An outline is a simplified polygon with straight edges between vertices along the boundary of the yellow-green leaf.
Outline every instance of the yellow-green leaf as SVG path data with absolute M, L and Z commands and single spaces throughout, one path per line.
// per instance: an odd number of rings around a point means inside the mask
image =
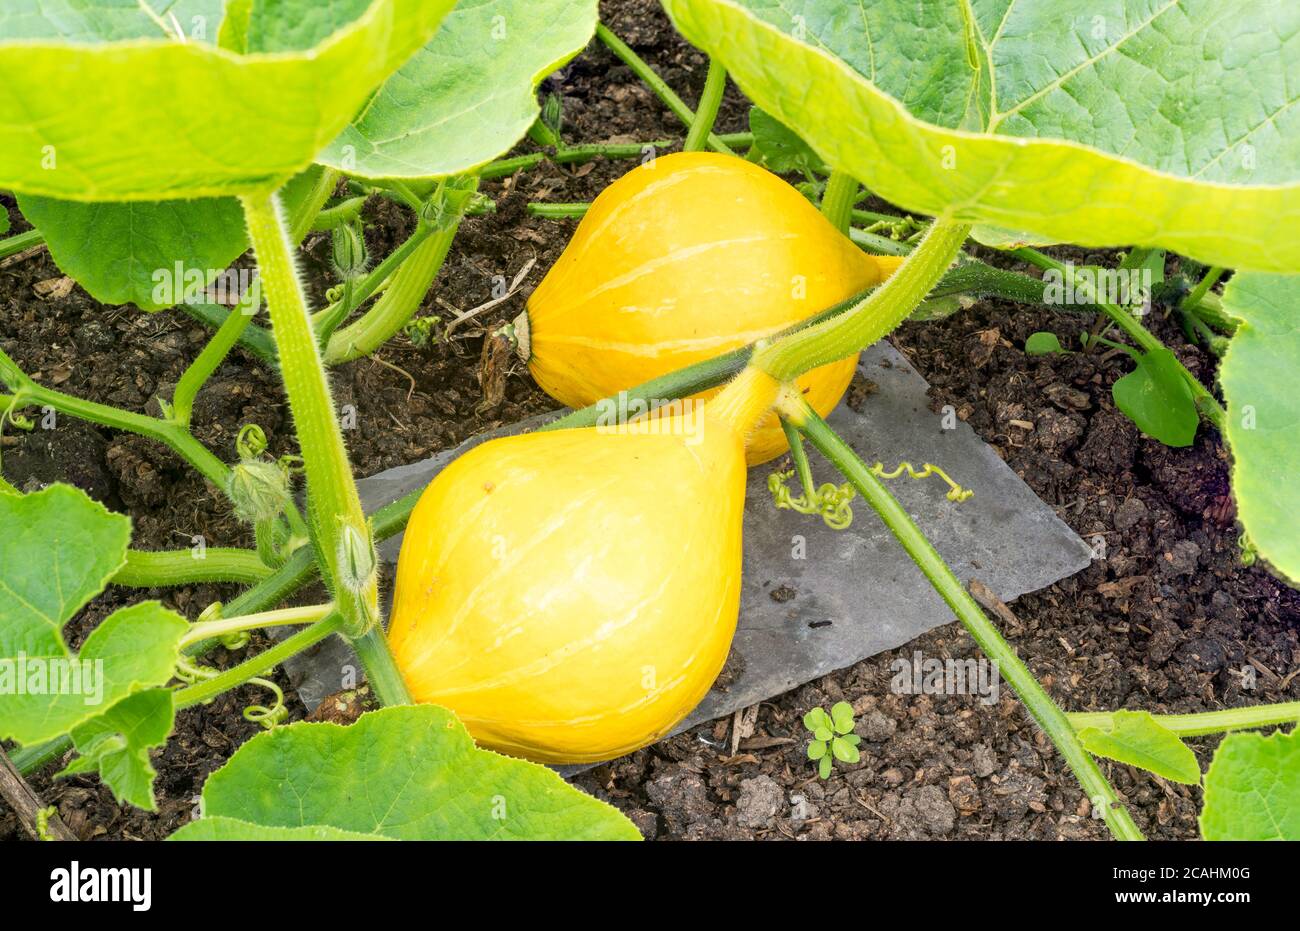
M 242 40 L 251 51 L 244 55 L 205 42 L 183 41 L 155 24 L 156 38 L 148 35 L 145 16 L 132 21 L 133 36 L 124 39 L 120 20 L 87 15 L 74 42 L 52 27 L 35 35 L 21 8 L 0 13 L 0 188 L 73 200 L 162 200 L 239 194 L 275 188 L 304 167 L 339 133 L 375 89 L 431 37 L 454 0 L 379 0 L 324 4 L 314 0 L 254 1 Z M 119 9 L 121 2 L 101 0 L 79 4 L 94 13 Z
M 716 57 L 751 99 L 805 139 L 828 164 L 853 174 L 877 194 L 909 210 L 1016 231 L 1041 239 L 1099 246 L 1134 244 L 1167 247 L 1212 264 L 1272 271 L 1300 270 L 1300 237 L 1276 235 L 1300 220 L 1300 5 L 1264 0 L 1116 0 L 1101 7 L 1089 0 L 1038 3 L 982 0 L 948 3 L 883 0 L 851 5 L 834 0 L 663 0 L 667 11 L 687 38 Z

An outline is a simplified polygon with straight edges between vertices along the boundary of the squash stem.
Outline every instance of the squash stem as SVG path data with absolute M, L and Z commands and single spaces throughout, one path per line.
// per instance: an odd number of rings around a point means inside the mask
M 843 234 L 848 235 L 854 206 L 860 187 L 858 180 L 847 172 L 835 169 L 829 177 L 822 200 L 821 211 L 830 223 Z
M 1122 840 L 1142 840 L 1142 834 L 1090 754 L 1083 747 L 1065 713 L 1059 708 L 972 598 L 899 502 L 854 452 L 801 398 L 781 411 L 854 486 L 876 512 L 1001 673 L 1060 752 L 1114 836 Z
M 782 383 L 792 381 L 805 372 L 860 351 L 888 334 L 907 318 L 940 280 L 958 254 L 970 228 L 967 224 L 936 221 L 915 250 L 893 275 L 843 315 L 789 335 L 755 352 L 752 363 Z
M 223 693 L 239 686 L 250 679 L 260 677 L 290 657 L 314 645 L 341 629 L 342 617 L 336 612 L 331 612 L 323 618 L 279 642 L 266 650 L 211 678 L 174 692 L 174 703 L 177 710 L 207 701 Z
M 0 259 L 4 259 L 33 247 L 41 245 L 45 242 L 43 235 L 39 230 L 34 229 L 0 240 Z
M 240 339 L 259 307 L 261 299 L 261 288 L 255 282 L 242 297 L 238 305 L 229 313 L 199 354 L 184 372 L 178 381 L 171 402 L 171 419 L 182 426 L 189 427 L 195 398 L 202 387 Z
M 40 385 L 23 372 L 14 360 L 0 349 L 0 384 L 7 385 L 13 392 L 14 410 L 27 406 L 48 407 L 59 413 L 104 426 L 137 434 L 162 443 L 186 461 L 223 492 L 228 486 L 230 470 L 191 434 L 188 428 L 172 421 L 124 410 L 108 405 L 86 400 Z
M 726 86 L 727 74 L 725 67 L 717 58 L 710 56 L 705 84 L 692 122 L 683 146 L 683 151 L 701 151 L 707 148 L 708 138 L 712 131 Z
M 646 84 L 688 129 L 693 126 L 696 115 L 653 69 L 625 43 L 602 23 L 597 22 L 596 36 Z M 707 136 L 708 147 L 715 151 L 726 154 L 736 154 L 718 135 L 711 132 Z
M 309 494 L 312 537 L 326 581 L 343 617 L 344 629 L 353 637 L 361 637 L 379 621 L 377 574 L 369 528 L 361 507 L 306 302 L 302 292 L 282 212 L 275 194 L 260 194 L 241 197 L 273 325 L 283 379 L 303 457 Z
M 253 550 L 214 547 L 205 549 L 200 557 L 190 550 L 149 551 L 129 550 L 124 564 L 110 580 L 113 585 L 146 588 L 179 586 L 205 582 L 234 582 L 247 585 L 258 583 L 270 576 L 272 572 Z
M 714 398 L 708 402 L 706 409 L 711 418 L 726 424 L 740 436 L 747 436 L 762 416 L 772 408 L 781 385 L 764 372 L 749 365 Z
M 408 322 L 418 309 L 445 261 L 459 224 L 454 222 L 449 228 L 435 232 L 419 243 L 393 274 L 383 294 L 360 319 L 330 335 L 324 355 L 325 364 L 330 366 L 371 354 L 380 347 Z M 354 298 L 352 304 L 361 303 Z
M 1249 707 L 1226 709 L 1209 712 L 1178 714 L 1153 714 L 1154 721 L 1180 737 L 1193 737 L 1244 729 L 1300 722 L 1300 701 Z M 1108 729 L 1113 725 L 1114 712 L 1068 713 L 1068 719 L 1076 731 L 1089 727 Z

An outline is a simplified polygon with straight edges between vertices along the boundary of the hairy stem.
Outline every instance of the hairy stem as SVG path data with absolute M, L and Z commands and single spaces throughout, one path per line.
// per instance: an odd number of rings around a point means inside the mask
M 43 235 L 38 229 L 32 229 L 0 240 L 0 260 L 19 253 L 45 242 Z
M 256 324 L 244 323 L 236 342 L 270 368 L 277 369 L 279 365 L 273 338 L 268 330 Z M 200 303 L 190 304 L 182 303 L 176 307 L 195 320 L 208 326 L 219 328 L 225 324 L 230 316 L 238 312 L 238 308 L 232 311 L 214 303 Z
M 704 87 L 692 122 L 683 145 L 683 151 L 700 151 L 706 148 L 717 116 L 727 81 L 727 73 L 724 65 L 716 58 L 710 57 Z
M 695 113 L 640 56 L 602 23 L 596 25 L 596 36 L 645 83 L 688 129 L 694 125 Z M 708 146 L 716 152 L 734 154 L 733 150 L 717 135 L 710 132 L 707 137 Z
M 187 650 L 193 645 L 209 639 L 226 637 L 230 635 L 256 629 L 314 623 L 334 612 L 334 605 L 330 603 L 280 609 L 250 614 L 224 616 L 211 620 L 194 623 L 179 642 L 179 649 Z
M 371 297 L 394 273 L 404 266 L 406 262 L 436 232 L 431 224 L 419 222 L 416 228 L 405 241 L 381 261 L 375 268 L 354 284 L 350 292 L 338 301 L 313 315 L 313 323 L 319 338 L 327 340 L 338 326 L 358 307 Z
M 331 612 L 327 616 L 260 653 L 221 673 L 214 677 L 176 691 L 174 695 L 175 706 L 178 710 L 204 702 L 241 685 L 249 679 L 260 677 L 290 657 L 312 646 L 341 629 L 343 620 L 337 612 Z
M 1082 747 L 1069 720 L 995 628 L 898 501 L 844 441 L 800 398 L 794 410 L 782 410 L 823 454 L 842 472 L 879 516 L 984 651 L 1064 757 L 1095 808 L 1099 810 L 1116 839 L 1139 840 L 1143 837 L 1090 754 Z
M 779 339 L 756 352 L 751 363 L 781 382 L 788 382 L 807 371 L 864 349 L 889 333 L 902 322 L 941 279 L 959 252 L 969 230 L 969 225 L 936 221 L 915 250 L 895 273 L 856 306 L 843 314 Z
M 400 264 L 380 298 L 361 318 L 330 336 L 324 354 L 325 365 L 334 365 L 370 354 L 379 348 L 408 322 L 416 312 L 444 263 L 459 226 L 458 222 L 427 237 Z
M 843 234 L 848 234 L 854 206 L 860 186 L 858 180 L 846 171 L 835 169 L 828 179 L 820 210 L 830 223 Z
M 200 556 L 189 550 L 161 551 L 128 550 L 125 565 L 112 577 L 111 582 L 116 585 L 144 588 L 168 587 L 210 582 L 232 582 L 251 585 L 262 581 L 271 575 L 271 571 L 252 550 L 228 548 L 206 548 Z
M 230 312 L 200 353 L 187 368 L 177 383 L 171 404 L 171 420 L 188 428 L 191 420 L 194 401 L 199 391 L 236 344 L 258 310 L 261 294 L 260 287 L 255 283 L 242 297 L 240 303 Z
M 1208 269 L 1202 278 L 1183 300 L 1180 304 L 1180 309 L 1187 313 L 1198 306 L 1212 287 L 1227 270 L 1222 267 L 1215 266 Z
M 193 436 L 185 426 L 166 420 L 123 410 L 107 405 L 81 399 L 40 385 L 24 373 L 8 355 L 0 350 L 0 381 L 11 389 L 20 407 L 30 405 L 50 408 L 57 412 L 112 428 L 138 434 L 166 445 L 224 492 L 228 485 L 229 469 Z
M 319 565 L 342 616 L 344 629 L 351 637 L 361 637 L 379 621 L 377 574 L 369 527 L 360 504 L 310 316 L 297 275 L 293 253 L 275 195 L 250 195 L 241 197 L 273 325 L 284 382 L 304 462 L 310 506 L 310 522 Z
M 557 164 L 577 164 L 601 157 L 610 159 L 641 158 L 648 148 L 658 150 L 671 148 L 677 144 L 674 140 L 662 139 L 630 143 L 602 143 L 567 146 L 553 154 L 541 152 L 503 159 L 490 163 L 479 171 L 479 177 L 486 180 L 506 177 L 519 171 L 530 170 L 549 160 Z M 747 148 L 753 144 L 753 133 L 739 133 L 719 134 L 718 138 L 729 147 Z
M 1192 737 L 1237 730 L 1300 722 L 1300 701 L 1206 712 L 1182 714 L 1152 714 L 1156 722 L 1181 737 Z M 1113 725 L 1114 712 L 1068 713 L 1069 722 L 1077 730 L 1088 727 L 1108 729 Z

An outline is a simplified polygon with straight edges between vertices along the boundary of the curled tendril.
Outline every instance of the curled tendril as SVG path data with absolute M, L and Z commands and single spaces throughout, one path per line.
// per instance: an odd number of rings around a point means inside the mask
M 811 502 L 806 493 L 794 497 L 785 483 L 794 474 L 792 470 L 774 472 L 768 478 L 768 488 L 773 497 L 774 505 L 779 509 L 788 509 L 805 514 L 819 514 L 828 527 L 834 530 L 844 530 L 852 524 L 853 514 L 850 504 L 856 493 L 851 484 L 847 483 L 837 486 L 831 483 L 824 483 L 814 492 Z
M 50 821 L 56 814 L 57 810 L 55 806 L 51 805 L 36 811 L 35 825 L 38 836 L 41 841 L 55 841 L 57 839 L 49 829 Z
M 245 719 L 262 727 L 269 730 L 273 728 L 288 716 L 288 710 L 285 704 L 283 692 L 279 686 L 271 680 L 260 678 L 250 678 L 247 683 L 267 689 L 272 692 L 274 699 L 270 707 L 262 705 L 250 705 L 244 708 L 242 714 Z
M 286 454 L 278 458 L 277 463 L 282 470 L 288 475 L 300 474 L 305 472 L 305 462 L 301 455 L 293 454 Z
M 235 632 L 219 637 L 218 639 L 222 646 L 229 650 L 236 650 L 241 649 L 249 643 L 250 637 L 250 631 L 245 630 Z
M 1238 538 L 1239 556 L 1240 563 L 1245 567 L 1251 567 L 1257 562 L 1258 556 L 1258 552 L 1246 533 L 1242 533 Z
M 236 448 L 241 460 L 253 460 L 259 458 L 266 449 L 268 444 L 266 434 L 260 426 L 254 423 L 249 423 L 241 427 L 236 440 Z
M 969 499 L 975 493 L 970 489 L 965 489 L 947 475 L 943 469 L 930 463 L 924 463 L 919 471 L 910 462 L 902 461 L 893 471 L 886 471 L 882 462 L 877 461 L 871 468 L 872 473 L 882 479 L 894 479 L 906 472 L 909 477 L 916 480 L 922 480 L 932 476 L 936 476 L 943 480 L 949 487 L 946 497 L 951 501 L 960 503 Z
M 925 226 L 910 216 L 889 220 L 878 220 L 865 228 L 866 232 L 874 233 L 885 232 L 892 241 L 908 241 L 924 230 Z
M 255 704 L 244 707 L 242 714 L 245 719 L 267 729 L 272 729 L 289 715 L 285 704 L 283 691 L 277 684 L 270 680 L 258 677 L 247 679 L 244 684 L 257 686 L 269 690 L 274 696 L 270 706 Z M 200 666 L 192 662 L 189 657 L 182 656 L 177 662 L 174 672 L 175 677 L 188 684 L 209 680 L 220 674 L 217 670 Z M 209 699 L 204 704 L 210 703 L 213 699 Z

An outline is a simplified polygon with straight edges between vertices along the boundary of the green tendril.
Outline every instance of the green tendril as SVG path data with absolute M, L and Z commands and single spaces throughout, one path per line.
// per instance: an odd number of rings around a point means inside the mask
M 283 690 L 274 682 L 265 678 L 255 677 L 247 680 L 244 684 L 264 688 L 272 693 L 274 699 L 269 706 L 257 704 L 246 706 L 241 715 L 247 720 L 269 730 L 273 728 L 287 718 L 288 711 L 284 698 Z M 188 685 L 216 678 L 221 673 L 217 670 L 201 666 L 191 661 L 190 657 L 182 656 L 177 662 L 174 672 L 175 677 Z M 230 648 L 228 641 L 233 641 L 241 637 L 246 645 L 248 638 L 247 631 L 230 637 L 220 638 L 222 643 Z M 215 696 L 202 703 L 207 704 L 214 700 Z
M 850 503 L 857 493 L 849 482 L 838 486 L 832 483 L 824 483 L 810 495 L 807 491 L 799 496 L 792 495 L 785 482 L 795 474 L 793 470 L 773 472 L 768 478 L 768 488 L 773 497 L 774 505 L 779 509 L 789 509 L 804 514 L 819 514 L 828 527 L 834 530 L 844 530 L 852 524 L 853 514 Z
M 272 692 L 274 700 L 270 707 L 259 705 L 249 705 L 243 709 L 242 716 L 248 721 L 259 725 L 265 729 L 270 730 L 287 718 L 288 712 L 282 689 L 273 681 L 258 677 L 247 680 L 247 684 L 259 686 Z
M 264 430 L 258 425 L 254 423 L 248 423 L 241 427 L 236 440 L 236 449 L 241 460 L 253 460 L 259 458 L 267 449 L 268 441 Z
M 35 816 L 35 824 L 37 835 L 41 841 L 53 841 L 57 839 L 49 829 L 50 819 L 56 814 L 57 810 L 55 806 L 51 805 L 44 808 L 37 810 Z
M 924 463 L 919 471 L 909 462 L 903 461 L 892 471 L 885 470 L 882 462 L 878 461 L 869 470 L 878 477 L 887 480 L 897 478 L 905 472 L 913 480 L 923 480 L 932 476 L 936 476 L 943 480 L 949 487 L 946 497 L 951 501 L 960 503 L 966 501 L 975 494 L 973 490 L 964 488 L 947 475 L 943 469 L 930 463 Z
M 1251 567 L 1255 565 L 1258 559 L 1258 552 L 1253 543 L 1249 538 L 1248 534 L 1243 532 L 1239 537 L 1237 542 L 1240 551 L 1239 556 L 1239 560 L 1242 566 L 1247 567 Z

